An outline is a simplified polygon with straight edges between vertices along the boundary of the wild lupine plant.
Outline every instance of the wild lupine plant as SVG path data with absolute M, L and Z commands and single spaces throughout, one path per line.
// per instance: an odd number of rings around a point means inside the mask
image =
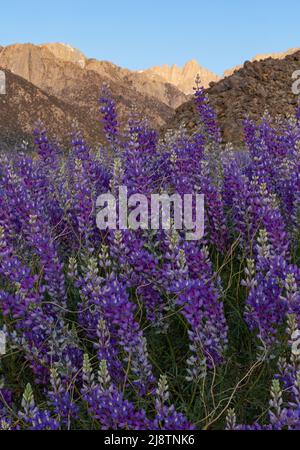
M 266 114 L 259 125 L 246 119 L 244 149 L 240 152 L 223 145 L 215 114 L 202 87 L 197 83 L 195 98 L 198 121 L 197 131 L 190 135 L 182 128 L 162 137 L 134 112 L 122 132 L 112 94 L 106 85 L 99 99 L 107 145 L 101 146 L 101 153 L 89 147 L 78 129 L 73 130 L 68 154 L 50 141 L 41 125 L 34 131 L 35 151 L 2 157 L 0 165 L 0 329 L 5 337 L 5 352 L 0 353 L 0 429 L 56 430 L 61 429 L 189 430 L 222 428 L 233 429 L 300 429 L 300 271 L 299 267 L 300 219 L 300 115 L 275 122 Z M 205 194 L 205 236 L 199 241 L 187 241 L 183 230 L 175 230 L 171 222 L 168 230 L 128 229 L 99 231 L 96 224 L 96 198 L 109 191 L 116 195 L 124 184 L 130 193 L 149 196 L 153 193 Z

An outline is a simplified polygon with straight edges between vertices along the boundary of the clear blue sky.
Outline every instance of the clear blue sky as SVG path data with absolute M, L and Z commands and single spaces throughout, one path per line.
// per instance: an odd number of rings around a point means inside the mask
M 49 42 L 65 42 L 82 50 L 87 56 L 112 61 L 119 65 L 133 69 L 140 69 L 164 63 L 182 65 L 188 60 L 194 58 L 211 70 L 221 74 L 225 69 L 238 64 L 258 53 L 263 53 L 286 50 L 291 47 L 300 47 L 300 0 L 179 0 L 78 0 L 38 0 L 3 0 L 0 9 L 0 46 L 20 42 L 44 43 Z

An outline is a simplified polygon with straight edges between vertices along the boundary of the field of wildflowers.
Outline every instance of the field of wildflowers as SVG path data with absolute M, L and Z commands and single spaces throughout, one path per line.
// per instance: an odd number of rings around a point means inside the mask
M 191 136 L 182 128 L 161 138 L 133 113 L 124 132 L 120 130 L 114 101 L 107 89 L 99 100 L 107 143 L 97 152 L 89 148 L 78 131 L 74 131 L 68 155 L 49 141 L 43 129 L 35 129 L 36 151 L 2 156 L 0 164 L 0 328 L 4 341 L 0 358 L 0 429 L 114 429 L 134 430 L 253 429 L 300 429 L 300 270 L 299 266 L 300 222 L 300 114 L 283 120 L 273 120 L 265 115 L 259 125 L 245 120 L 245 145 L 243 151 L 222 146 L 219 129 L 202 87 L 195 90 L 199 129 Z M 182 232 L 174 230 L 99 230 L 96 225 L 96 198 L 109 190 L 117 194 L 120 185 L 125 185 L 130 193 L 202 193 L 205 197 L 205 237 L 199 241 L 186 241 Z

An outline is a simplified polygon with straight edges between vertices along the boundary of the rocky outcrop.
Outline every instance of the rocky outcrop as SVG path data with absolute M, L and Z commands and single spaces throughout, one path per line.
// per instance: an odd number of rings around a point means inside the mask
M 271 58 L 274 59 L 284 59 L 286 56 L 291 55 L 295 53 L 300 50 L 299 48 L 293 48 L 283 52 L 272 53 L 264 54 L 259 54 L 252 58 L 250 62 L 260 61 Z M 243 65 L 239 65 L 225 71 L 224 73 L 224 77 L 230 76 L 231 75 L 243 67 Z
M 293 72 L 300 69 L 300 51 L 296 52 L 281 59 L 267 58 L 260 61 L 246 62 L 241 69 L 237 70 L 234 74 L 211 85 L 207 92 L 210 102 L 217 114 L 223 137 L 224 142 L 233 142 L 239 144 L 243 138 L 243 121 L 247 115 L 257 122 L 266 110 L 273 116 L 287 116 L 295 111 L 299 99 L 292 91 L 292 76 Z M 168 129 L 176 128 L 181 124 L 185 124 L 190 131 L 195 130 L 197 123 L 197 116 L 192 100 L 178 108 L 175 115 L 167 125 Z
M 187 62 L 183 68 L 177 67 L 176 65 L 170 66 L 166 65 L 154 67 L 142 72 L 144 74 L 155 77 L 159 77 L 164 80 L 174 85 L 186 94 L 190 96 L 193 92 L 193 88 L 195 85 L 195 80 L 198 74 L 201 80 L 204 87 L 208 87 L 211 82 L 215 82 L 220 79 L 217 75 L 213 73 L 199 65 L 196 60 L 192 60 Z

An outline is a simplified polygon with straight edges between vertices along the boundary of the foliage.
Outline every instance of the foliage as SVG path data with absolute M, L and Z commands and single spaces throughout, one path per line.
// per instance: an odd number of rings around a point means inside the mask
M 220 131 L 202 88 L 198 86 L 195 94 L 199 123 L 199 129 L 190 137 L 183 128 L 160 139 L 145 121 L 132 116 L 124 133 L 120 131 L 114 102 L 106 87 L 100 99 L 108 151 L 95 152 L 87 146 L 79 132 L 73 133 L 70 154 L 65 155 L 49 141 L 44 130 L 35 130 L 36 150 L 33 156 L 23 153 L 2 157 L 0 169 L 0 326 L 6 337 L 6 354 L 0 356 L 0 429 L 216 429 L 300 429 L 300 271 L 299 267 L 300 173 L 300 116 L 274 122 L 266 115 L 259 125 L 245 121 L 245 151 L 238 152 L 222 147 Z M 200 241 L 185 241 L 184 233 L 173 230 L 98 230 L 96 224 L 96 197 L 110 190 L 117 195 L 120 185 L 126 185 L 131 193 L 203 193 L 205 197 L 205 237 Z

